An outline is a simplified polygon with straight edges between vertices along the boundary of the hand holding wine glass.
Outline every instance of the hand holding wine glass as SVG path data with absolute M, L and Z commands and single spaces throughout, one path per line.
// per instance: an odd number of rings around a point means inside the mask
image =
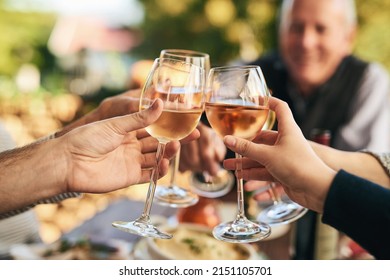
M 242 164 L 243 168 L 242 176 L 246 180 L 275 181 L 281 183 L 284 190 L 291 199 L 301 205 L 318 212 L 322 214 L 322 209 L 326 194 L 336 173 L 333 169 L 326 164 L 315 152 L 294 120 L 292 113 L 287 104 L 279 99 L 275 98 L 270 98 L 269 107 L 276 112 L 278 123 L 278 131 L 264 131 L 252 141 L 248 141 L 238 137 L 230 136 L 224 137 L 224 142 L 227 147 L 232 150 L 240 153 L 244 156 Z M 224 167 L 230 170 L 234 169 L 237 164 L 235 159 L 226 159 L 224 162 Z M 305 168 L 301 168 L 304 163 Z
M 222 137 L 227 135 L 231 135 L 251 140 L 259 133 L 267 118 L 269 93 L 260 67 L 256 66 L 229 66 L 227 67 L 217 67 L 211 69 L 208 77 L 207 86 L 205 110 L 208 121 L 214 130 Z M 246 218 L 244 208 L 244 202 L 243 181 L 241 175 L 241 155 L 236 153 L 237 200 L 238 210 L 236 218 L 232 222 L 223 223 L 215 227 L 213 231 L 214 238 L 221 240 L 234 243 L 253 242 L 261 240 L 269 236 L 271 231 L 268 224 L 252 222 Z
M 153 66 L 142 91 L 140 101 L 140 111 L 150 107 L 155 99 L 161 99 L 164 104 L 163 111 L 157 121 L 147 127 L 148 133 L 159 141 L 156 158 L 156 165 L 153 169 L 144 210 L 140 217 L 134 221 L 129 222 L 119 221 L 113 222 L 113 226 L 121 230 L 138 235 L 157 238 L 168 239 L 172 237 L 172 235 L 162 232 L 150 223 L 150 213 L 155 192 L 158 175 L 158 167 L 164 153 L 165 145 L 172 140 L 178 140 L 182 139 L 191 133 L 196 127 L 202 114 L 204 107 L 204 70 L 198 66 L 178 60 L 170 59 L 159 59 L 155 60 Z
M 266 223 L 273 226 L 290 223 L 295 221 L 303 216 L 309 209 L 305 208 L 289 199 L 283 201 L 277 190 L 277 184 L 274 182 L 270 182 L 267 190 L 269 191 L 273 203 L 274 204 L 262 210 L 257 217 L 258 221 Z M 276 115 L 273 110 L 269 110 L 268 118 L 264 126 L 263 125 L 263 130 L 271 130 L 276 122 Z

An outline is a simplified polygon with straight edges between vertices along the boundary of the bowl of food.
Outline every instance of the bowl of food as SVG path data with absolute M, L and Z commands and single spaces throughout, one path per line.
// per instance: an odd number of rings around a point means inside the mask
M 252 245 L 239 243 L 228 243 L 215 239 L 212 235 L 212 229 L 202 225 L 186 223 L 182 223 L 176 226 L 168 226 L 161 228 L 165 231 L 173 234 L 173 238 L 168 240 L 166 239 L 147 239 L 147 249 L 148 253 L 152 259 L 165 260 L 240 260 L 259 259 L 260 255 Z

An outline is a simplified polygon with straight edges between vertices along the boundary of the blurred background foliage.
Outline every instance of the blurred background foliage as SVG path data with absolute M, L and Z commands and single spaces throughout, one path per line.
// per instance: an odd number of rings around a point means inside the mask
M 370 60 L 381 62 L 390 72 L 390 29 L 387 27 L 390 26 L 390 19 L 389 15 L 390 9 L 390 0 L 373 0 L 367 1 L 361 0 L 357 0 L 357 8 L 359 23 L 359 29 L 356 44 L 356 48 L 355 53 L 363 58 Z
M 47 45 L 47 41 L 53 27 L 55 20 L 55 14 L 37 13 L 29 13 L 0 9 L 0 75 L 14 75 L 23 63 L 32 63 L 36 65 L 41 69 L 47 68 L 47 64 L 52 64 L 54 61 L 52 56 L 46 57 L 44 56 L 48 55 Z
M 174 0 L 141 0 L 146 9 L 145 20 L 142 26 L 145 38 L 143 44 L 134 51 L 141 54 L 152 57 L 157 56 L 160 49 L 167 48 L 176 48 L 193 49 L 209 53 L 213 65 L 221 65 L 236 59 L 250 60 L 255 58 L 263 51 L 275 46 L 275 34 L 274 30 L 277 1 L 263 0 L 243 0 L 239 1 L 225 0 L 184 0 L 179 2 Z

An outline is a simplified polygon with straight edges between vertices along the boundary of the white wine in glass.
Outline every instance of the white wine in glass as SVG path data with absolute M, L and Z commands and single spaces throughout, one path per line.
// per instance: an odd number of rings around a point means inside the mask
M 179 171 L 178 170 L 180 155 L 180 149 L 175 157 L 170 162 L 170 180 L 169 185 L 159 185 L 157 186 L 154 199 L 158 204 L 175 208 L 182 208 L 191 206 L 197 203 L 199 199 L 198 195 L 190 191 L 190 189 L 178 185 L 176 181 L 176 176 Z M 204 70 L 204 75 L 210 70 L 210 60 L 208 54 L 192 50 L 178 49 L 165 49 L 160 52 L 160 58 L 166 58 L 178 60 L 196 65 Z
M 187 136 L 195 129 L 198 124 L 204 109 L 204 87 L 205 81 L 203 69 L 193 64 L 173 59 L 162 59 L 158 58 L 154 62 L 152 69 L 142 90 L 140 101 L 140 111 L 148 108 L 157 99 L 161 99 L 164 105 L 162 114 L 155 122 L 146 128 L 150 135 L 159 141 L 156 158 L 156 165 L 153 169 L 146 200 L 143 212 L 139 218 L 133 221 L 128 222 L 124 221 L 118 221 L 111 223 L 114 227 L 127 232 L 143 236 L 156 238 L 167 239 L 172 238 L 171 234 L 162 232 L 150 222 L 150 213 L 155 192 L 158 176 L 159 165 L 163 156 L 166 144 L 173 140 L 179 140 Z
M 267 118 L 269 107 L 268 108 L 269 93 L 260 67 L 256 66 L 228 66 L 226 67 L 217 67 L 210 70 L 207 82 L 207 86 L 205 110 L 207 118 L 210 124 L 220 137 L 231 135 L 249 140 L 252 140 L 261 130 Z M 255 242 L 264 239 L 270 235 L 271 229 L 269 225 L 248 220 L 245 216 L 243 182 L 241 175 L 242 166 L 241 161 L 242 156 L 236 152 L 237 163 L 236 170 L 237 200 L 237 213 L 236 218 L 232 221 L 220 224 L 214 228 L 213 233 L 214 237 L 220 240 L 235 243 L 242 243 Z

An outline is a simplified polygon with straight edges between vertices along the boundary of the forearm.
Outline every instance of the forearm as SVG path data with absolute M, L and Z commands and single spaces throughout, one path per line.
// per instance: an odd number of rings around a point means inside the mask
M 47 198 L 61 193 L 65 190 L 64 177 L 66 165 L 60 154 L 59 149 L 54 147 L 54 140 L 42 143 L 38 143 L 1 153 L 0 158 L 0 213 L 6 212 L 12 210 L 34 203 L 41 199 Z
M 348 172 L 366 179 L 385 187 L 390 188 L 390 178 L 383 167 L 377 159 L 373 156 L 367 153 L 361 152 L 350 152 L 342 151 L 324 146 L 316 143 L 311 142 L 312 147 L 320 158 L 329 166 L 333 169 L 337 171 L 343 169 Z

